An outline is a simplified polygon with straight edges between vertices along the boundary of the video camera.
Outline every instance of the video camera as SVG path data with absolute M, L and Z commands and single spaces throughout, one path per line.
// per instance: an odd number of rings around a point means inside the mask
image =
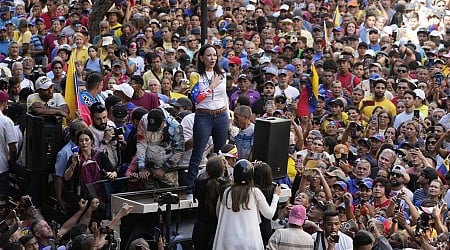
M 174 194 L 170 192 L 168 192 L 161 194 L 161 195 L 158 199 L 158 203 L 160 206 L 163 205 L 168 205 L 177 204 L 179 203 L 179 199 L 178 195 Z

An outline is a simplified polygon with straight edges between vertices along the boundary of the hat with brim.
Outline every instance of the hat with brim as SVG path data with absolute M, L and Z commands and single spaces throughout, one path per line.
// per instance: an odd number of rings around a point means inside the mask
M 237 159 L 238 157 L 238 151 L 236 146 L 235 146 L 231 148 L 226 152 L 219 151 L 219 155 L 223 155 L 223 156 Z
M 154 132 L 158 131 L 161 126 L 161 125 L 165 118 L 165 116 L 162 110 L 158 108 L 151 110 L 148 114 L 147 118 L 148 122 L 147 129 L 149 131 Z
M 306 211 L 305 207 L 302 205 L 295 205 L 291 210 L 289 214 L 288 223 L 291 224 L 299 226 L 303 226 L 304 223 L 307 218 Z
M 49 89 L 54 84 L 50 78 L 46 76 L 42 76 L 36 80 L 35 85 L 36 90 L 42 89 L 45 90 Z
M 128 84 L 126 83 L 124 83 L 119 85 L 113 84 L 112 86 L 114 90 L 115 91 L 119 91 L 125 94 L 128 98 L 132 98 L 134 93 L 134 89 Z

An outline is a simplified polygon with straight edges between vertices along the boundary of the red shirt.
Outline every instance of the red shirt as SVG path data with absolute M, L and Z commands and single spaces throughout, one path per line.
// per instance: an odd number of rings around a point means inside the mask
M 337 73 L 337 80 L 339 80 L 342 84 L 342 88 L 347 90 L 351 95 L 353 90 L 353 89 L 361 83 L 361 81 L 357 76 L 353 75 L 353 77 L 352 76 L 352 72 L 351 74 L 350 72 L 345 75 L 340 74 L 342 73 Z M 353 84 L 352 82 L 352 78 L 353 78 Z
M 43 19 L 44 19 L 46 30 L 49 30 L 51 27 L 51 22 L 52 18 L 54 18 L 58 16 L 59 16 L 57 12 L 56 15 L 52 16 L 51 16 L 49 12 L 47 12 L 43 14 L 39 17 Z
M 103 84 L 104 82 L 103 91 L 107 90 L 108 84 L 110 78 L 113 77 L 111 72 L 107 74 L 104 79 Z M 122 74 L 120 78 L 116 78 L 119 85 L 123 83 L 127 82 L 129 77 L 126 74 Z
M 148 111 L 149 111 L 155 108 L 159 107 L 160 103 L 159 102 L 158 96 L 155 94 L 147 92 L 145 92 L 143 96 L 139 98 L 135 98 L 131 99 L 131 102 L 137 106 L 138 106 L 142 107 Z

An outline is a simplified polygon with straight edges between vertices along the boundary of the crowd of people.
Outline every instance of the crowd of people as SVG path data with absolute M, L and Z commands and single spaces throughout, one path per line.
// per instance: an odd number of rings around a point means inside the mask
M 207 0 L 207 9 L 202 10 L 198 1 L 149 0 L 116 0 L 112 7 L 87 0 L 62 1 L 58 0 L 7 0 L 0 3 L 0 102 L 0 249 L 56 249 L 63 245 L 75 249 L 101 248 L 109 243 L 96 221 L 111 218 L 111 229 L 133 209 L 127 205 L 112 220 L 108 205 L 110 193 L 187 186 L 187 199 L 198 202 L 198 215 L 192 236 L 194 249 L 450 249 L 450 219 L 448 215 L 450 166 L 450 2 L 443 0 L 298 0 Z M 25 112 L 40 116 L 62 116 L 65 145 L 59 150 L 50 182 L 59 211 L 71 216 L 56 232 L 36 211 L 31 198 L 26 195 L 15 201 L 9 198 L 9 174 L 25 166 Z M 279 158 L 288 158 L 285 178 L 273 179 L 270 165 L 252 157 L 256 120 L 269 117 L 284 119 L 290 123 L 289 149 Z M 89 23 L 93 8 L 110 8 L 98 24 Z M 145 239 L 135 239 L 129 249 L 150 248 Z M 280 183 L 291 187 L 292 195 L 287 199 L 280 197 Z M 202 16 L 207 16 L 206 38 L 202 36 Z M 110 180 L 107 184 L 87 186 L 102 180 Z M 77 95 L 78 105 L 73 108 L 73 95 Z M 120 177 L 130 177 L 125 181 L 115 181 Z M 76 92 L 70 92 L 75 83 Z

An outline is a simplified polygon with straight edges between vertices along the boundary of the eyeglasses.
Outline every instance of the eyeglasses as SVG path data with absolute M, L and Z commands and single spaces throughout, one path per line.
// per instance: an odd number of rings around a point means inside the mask
M 387 119 L 389 117 L 387 116 L 380 115 L 379 118 L 382 119 Z
M 177 40 L 175 39 L 170 41 L 173 43 L 179 43 L 180 41 L 181 40 Z
M 403 175 L 399 173 L 391 173 L 391 176 L 398 178 L 403 177 Z
M 436 141 L 428 141 L 427 144 L 430 145 L 434 145 L 438 142 Z
M 162 22 L 171 22 L 171 20 L 167 19 L 163 20 L 160 21 Z

